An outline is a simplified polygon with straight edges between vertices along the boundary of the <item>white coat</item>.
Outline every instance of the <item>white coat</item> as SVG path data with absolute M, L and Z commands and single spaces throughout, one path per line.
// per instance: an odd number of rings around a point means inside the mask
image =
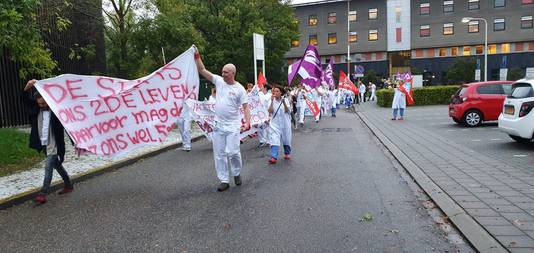
M 406 107 L 406 98 L 404 93 L 397 88 L 394 88 L 394 95 L 392 103 L 392 109 L 397 109 L 401 108 L 405 109 Z
M 283 145 L 291 145 L 292 130 L 291 129 L 291 105 L 287 99 L 284 99 L 289 111 L 285 113 L 284 105 L 282 104 L 282 100 L 277 101 L 276 99 L 272 100 L 273 114 L 271 120 L 269 124 L 269 144 L 275 146 L 281 146 L 281 140 Z

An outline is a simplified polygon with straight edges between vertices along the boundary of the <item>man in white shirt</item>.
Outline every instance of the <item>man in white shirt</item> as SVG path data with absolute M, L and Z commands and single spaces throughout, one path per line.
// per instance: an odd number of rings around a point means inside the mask
M 375 101 L 376 99 L 376 85 L 373 83 L 371 83 L 370 87 L 371 95 L 369 100 L 371 101 Z
M 263 147 L 267 146 L 269 139 L 268 131 L 269 127 L 267 123 L 265 123 L 260 126 L 259 127 L 258 132 L 259 142 L 259 147 Z M 266 112 L 269 107 L 269 104 L 271 101 L 272 94 L 268 91 L 267 86 L 267 84 L 264 84 L 261 89 L 260 93 L 259 94 L 262 105 L 265 108 Z
M 224 191 L 229 188 L 230 176 L 230 170 L 234 177 L 234 181 L 237 186 L 241 185 L 242 181 L 240 175 L 242 166 L 242 162 L 240 150 L 240 130 L 244 130 L 250 128 L 250 112 L 248 104 L 248 96 L 243 86 L 235 80 L 236 68 L 233 64 L 226 64 L 222 70 L 222 76 L 215 75 L 206 69 L 197 50 L 195 53 L 195 60 L 199 73 L 205 78 L 215 84 L 217 92 L 217 97 L 215 105 L 215 124 L 212 138 L 215 166 L 218 177 L 221 183 L 217 190 Z M 240 106 L 243 106 L 245 118 L 244 128 L 242 126 L 240 112 Z
M 360 82 L 359 90 L 360 100 L 362 103 L 365 102 L 365 95 L 366 91 L 366 87 L 360 80 L 359 84 Z

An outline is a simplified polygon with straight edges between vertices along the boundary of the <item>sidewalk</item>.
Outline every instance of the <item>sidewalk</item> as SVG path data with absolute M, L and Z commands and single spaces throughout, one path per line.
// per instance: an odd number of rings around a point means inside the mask
M 485 253 L 479 246 L 484 245 L 488 251 L 497 251 L 500 244 L 511 252 L 534 252 L 534 172 L 518 167 L 510 165 L 472 150 L 428 131 L 410 122 L 410 107 L 405 121 L 391 121 L 391 108 L 379 108 L 375 103 L 366 103 L 355 106 L 356 113 L 388 148 L 432 198 L 438 198 L 437 202 L 440 207 L 477 249 Z M 488 234 L 493 238 L 487 238 L 484 234 Z M 484 229 L 477 231 L 477 226 Z M 494 244 L 493 237 L 499 244 Z M 417 175 L 418 170 L 423 173 Z
M 80 156 L 76 155 L 70 141 L 66 141 L 66 152 L 64 166 L 73 181 L 77 181 L 95 174 L 101 173 L 111 169 L 115 169 L 123 166 L 129 162 L 134 161 L 149 154 L 163 150 L 181 146 L 181 137 L 178 130 L 174 129 L 169 135 L 165 141 L 159 145 L 136 150 L 126 156 L 117 158 L 100 157 L 90 154 L 85 154 Z M 32 169 L 0 178 L 0 209 L 10 206 L 12 201 L 23 202 L 41 189 L 44 173 L 44 160 L 40 163 L 35 165 Z M 203 135 L 201 131 L 194 123 L 191 128 L 192 134 L 192 140 Z M 61 177 L 54 171 L 52 182 L 52 186 L 62 184 Z

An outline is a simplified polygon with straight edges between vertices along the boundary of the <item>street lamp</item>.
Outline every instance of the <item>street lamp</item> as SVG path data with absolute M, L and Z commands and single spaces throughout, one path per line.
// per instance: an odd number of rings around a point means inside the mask
M 483 18 L 473 17 L 465 17 L 461 19 L 462 23 L 467 23 L 473 20 L 479 20 L 484 21 L 485 25 L 485 36 L 484 55 L 484 81 L 487 81 L 487 49 L 488 45 L 487 44 L 488 38 L 487 34 L 488 35 L 487 31 L 488 29 L 488 24 L 487 20 Z

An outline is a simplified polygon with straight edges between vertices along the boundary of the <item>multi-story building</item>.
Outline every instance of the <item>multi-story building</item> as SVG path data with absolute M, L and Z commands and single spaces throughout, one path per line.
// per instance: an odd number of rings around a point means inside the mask
M 505 67 L 509 69 L 534 67 L 534 28 L 533 24 L 534 0 L 349 0 L 324 0 L 308 3 L 294 4 L 295 15 L 299 22 L 300 38 L 292 42 L 292 47 L 286 56 L 289 62 L 301 57 L 308 43 L 316 45 L 324 63 L 333 55 L 336 70 L 346 70 L 348 64 L 352 73 L 354 65 L 360 65 L 381 75 L 388 76 L 401 72 L 412 71 L 432 73 L 435 78 L 434 83 L 441 83 L 450 65 L 459 57 L 476 56 L 483 63 L 486 24 L 483 20 L 487 20 L 488 58 L 488 80 L 499 79 L 500 68 Z M 481 18 L 467 23 L 461 22 L 464 17 Z M 350 52 L 350 62 L 347 61 L 347 51 Z

